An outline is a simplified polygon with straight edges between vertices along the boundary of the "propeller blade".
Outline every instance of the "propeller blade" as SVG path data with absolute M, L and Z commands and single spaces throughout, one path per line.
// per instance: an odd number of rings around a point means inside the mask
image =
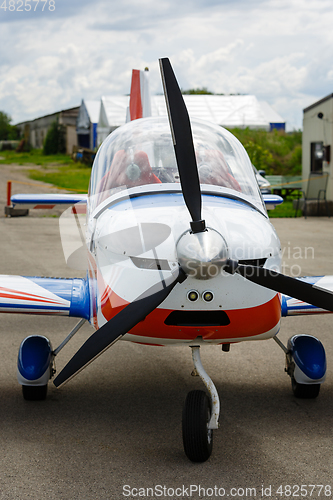
M 205 223 L 201 218 L 202 200 L 196 159 L 191 128 L 190 121 L 186 106 L 170 62 L 168 58 L 164 58 L 160 60 L 160 67 L 171 131 L 183 194 L 184 200 L 192 219 L 191 227 L 193 232 L 201 232 L 205 230 Z
M 245 265 L 239 265 L 236 268 L 236 272 L 240 274 L 245 278 L 255 283 L 275 291 L 282 293 L 310 304 L 333 312 L 333 294 L 330 292 L 295 278 L 289 277 L 272 270 L 260 267 Z M 224 268 L 227 272 L 231 272 L 228 268 Z
M 172 275 L 170 279 L 156 284 L 151 287 L 134 301 L 128 305 L 104 325 L 89 337 L 86 341 L 54 380 L 54 386 L 59 387 L 72 378 L 124 335 L 142 320 L 165 300 L 177 283 L 184 281 L 186 277 L 185 273 L 179 268 L 177 276 Z

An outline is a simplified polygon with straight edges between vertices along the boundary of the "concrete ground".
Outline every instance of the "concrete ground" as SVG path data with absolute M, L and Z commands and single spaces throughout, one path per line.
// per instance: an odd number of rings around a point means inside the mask
M 2 314 L 0 344 L 0 500 L 44 500 L 147 498 L 189 498 L 220 498 L 225 488 L 225 496 L 240 498 L 250 497 L 279 499 L 293 496 L 323 498 L 330 496 L 332 484 L 333 454 L 333 353 L 332 316 L 283 318 L 280 339 L 285 342 L 294 333 L 308 333 L 317 335 L 325 345 L 328 361 L 327 379 L 317 400 L 301 400 L 293 398 L 289 378 L 284 372 L 284 354 L 273 340 L 233 344 L 229 353 L 223 353 L 219 347 L 202 348 L 203 364 L 217 386 L 221 401 L 220 429 L 214 432 L 213 456 L 204 464 L 194 464 L 188 461 L 182 449 L 181 422 L 182 405 L 188 391 L 202 387 L 200 380 L 190 376 L 192 366 L 190 349 L 149 347 L 121 342 L 105 353 L 68 384 L 58 390 L 50 383 L 48 399 L 42 402 L 24 401 L 16 378 L 16 363 L 18 346 L 25 336 L 31 334 L 47 335 L 56 347 L 76 323 L 75 319 Z M 0 214 L 0 274 L 59 276 L 74 276 L 75 272 L 66 268 L 60 243 L 58 219 L 50 217 L 5 218 Z M 321 218 L 279 219 L 272 220 L 282 241 L 284 270 L 288 274 L 333 274 L 333 219 Z M 57 362 L 58 371 L 92 332 L 92 328 L 86 324 L 59 355 Z M 4 204 L 5 195 L 1 189 L 0 202 Z

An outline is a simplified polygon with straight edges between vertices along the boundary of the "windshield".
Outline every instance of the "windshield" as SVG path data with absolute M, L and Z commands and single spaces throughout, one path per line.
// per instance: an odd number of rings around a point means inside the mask
M 180 182 L 168 119 L 163 117 L 134 120 L 112 132 L 103 143 L 96 156 L 93 166 L 90 187 L 90 195 L 94 201 L 94 208 L 110 196 L 118 191 L 139 186 L 153 184 L 158 185 L 167 183 L 176 184 Z M 239 141 L 229 132 L 221 127 L 198 120 L 191 120 L 192 132 L 200 182 L 203 191 L 208 187 L 217 186 L 219 192 L 224 191 L 248 200 L 263 211 L 263 205 L 251 163 L 245 150 Z

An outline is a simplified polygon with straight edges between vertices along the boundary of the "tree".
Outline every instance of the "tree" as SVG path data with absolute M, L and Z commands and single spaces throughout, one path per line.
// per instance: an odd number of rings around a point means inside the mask
M 213 95 L 213 92 L 207 91 L 209 90 L 205 87 L 201 87 L 203 88 L 197 88 L 185 90 L 182 90 L 182 94 L 187 95 Z
M 11 117 L 7 114 L 4 112 L 0 111 L 0 140 L 13 140 L 17 139 L 19 135 L 18 132 L 17 128 L 15 126 L 11 125 Z
M 44 142 L 43 149 L 43 155 L 49 155 L 61 153 L 66 153 L 65 131 L 65 127 L 57 122 L 59 121 L 54 121 L 48 131 Z

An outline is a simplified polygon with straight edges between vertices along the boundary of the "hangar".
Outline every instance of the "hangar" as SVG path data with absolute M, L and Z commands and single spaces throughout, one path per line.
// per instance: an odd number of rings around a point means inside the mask
M 274 129 L 285 130 L 285 122 L 281 116 L 266 102 L 260 101 L 253 95 L 183 95 L 190 117 L 191 118 L 199 118 L 227 128 L 246 128 L 263 129 L 268 131 Z M 126 122 L 126 113 L 129 103 L 129 96 L 103 96 L 101 99 L 100 114 L 97 128 L 98 144 L 102 142 L 109 133 Z M 151 96 L 151 104 L 152 116 L 166 116 L 167 112 L 165 103 L 165 99 L 163 95 Z
M 93 150 L 98 146 L 97 139 L 97 127 L 99 118 L 101 102 L 100 100 L 86 100 L 82 99 L 77 118 L 76 126 L 77 138 L 78 146 Z
M 129 104 L 129 96 L 121 95 L 119 96 L 104 96 L 99 100 L 88 100 L 82 99 L 80 106 L 64 110 L 28 121 L 17 124 L 22 136 L 26 137 L 33 148 L 42 148 L 48 129 L 55 120 L 66 127 L 66 152 L 71 155 L 74 146 L 79 146 L 93 150 L 101 144 L 108 134 L 126 122 L 127 112 Z M 253 95 L 183 95 L 190 117 L 202 119 L 227 128 L 248 128 L 268 130 L 285 129 L 285 122 L 281 116 L 277 114 L 268 103 L 259 100 Z M 152 116 L 166 116 L 167 114 L 164 95 L 151 96 L 151 104 Z

